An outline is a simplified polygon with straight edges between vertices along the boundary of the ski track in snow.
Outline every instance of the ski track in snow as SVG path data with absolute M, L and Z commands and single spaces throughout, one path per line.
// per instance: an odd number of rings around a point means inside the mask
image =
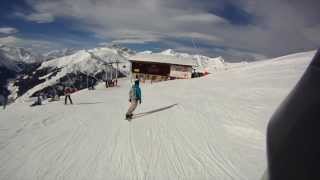
M 72 95 L 74 105 L 63 105 L 63 100 L 31 108 L 28 103 L 17 103 L 10 105 L 6 111 L 0 110 L 0 179 L 8 180 L 61 179 L 186 179 L 255 180 L 261 178 L 266 167 L 265 136 L 267 122 L 279 104 L 296 84 L 315 52 L 308 52 L 271 60 L 247 64 L 242 67 L 219 72 L 199 79 L 170 81 L 149 85 L 142 85 L 143 103 L 135 113 L 142 113 L 165 107 L 177 103 L 174 107 L 140 117 L 129 122 L 123 119 L 128 106 L 127 98 L 130 85 L 127 80 L 120 80 L 120 87 L 105 89 L 101 83 L 95 91 L 84 90 Z

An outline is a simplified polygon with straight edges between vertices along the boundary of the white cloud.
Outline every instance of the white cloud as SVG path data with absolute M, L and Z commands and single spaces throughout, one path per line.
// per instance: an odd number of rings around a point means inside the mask
M 242 50 L 230 49 L 222 49 L 216 48 L 212 50 L 217 54 L 221 54 L 222 56 L 226 56 L 232 60 L 235 61 L 247 61 L 260 60 L 264 60 L 269 58 L 264 55 L 252 52 Z
M 16 45 L 19 41 L 20 43 L 20 39 L 15 37 L 16 36 L 9 36 L 5 37 L 0 37 L 0 44 L 9 45 Z
M 15 28 L 11 27 L 0 27 L 0 34 L 13 34 L 18 32 L 19 31 Z
M 30 48 L 36 52 L 45 52 L 54 49 L 61 49 L 65 47 L 65 45 L 63 44 L 58 43 L 50 41 L 42 40 L 36 40 L 25 38 L 21 38 L 14 36 L 8 36 L 6 37 L 0 37 L 0 44 L 2 44 L 10 46 L 21 47 Z
M 219 43 L 223 41 L 223 39 L 214 35 L 210 34 L 207 34 L 195 32 L 183 32 L 181 33 L 176 33 L 175 36 L 178 37 L 182 37 L 192 39 L 196 39 L 202 42 L 208 42 L 215 43 Z
M 18 17 L 23 18 L 25 20 L 38 23 L 50 23 L 54 21 L 55 19 L 53 15 L 49 13 L 33 13 L 29 14 L 19 13 L 14 14 Z
M 204 13 L 200 14 L 189 14 L 175 17 L 174 20 L 179 21 L 183 23 L 200 23 L 198 22 L 205 23 L 226 23 L 227 21 L 225 19 L 215 15 L 207 13 Z
M 113 40 L 112 43 L 117 44 L 143 44 L 151 42 L 153 42 L 152 40 L 144 39 L 120 39 L 118 40 Z
M 319 42 L 320 42 L 320 34 L 319 36 L 320 28 L 320 24 L 315 26 L 310 27 L 306 27 L 304 31 L 304 34 L 306 37 L 307 38 L 312 42 L 316 44 Z
M 245 52 L 246 51 L 269 56 L 276 56 L 304 50 L 313 49 L 320 46 L 320 40 L 313 37 L 320 37 L 320 31 L 316 28 L 307 29 L 312 25 L 319 25 L 320 14 L 317 8 L 320 6 L 320 1 L 316 0 L 296 1 L 259 0 L 219 1 L 205 0 L 201 1 L 187 0 L 85 0 L 57 0 L 53 1 L 33 0 L 26 0 L 29 4 L 34 9 L 34 13 L 22 16 L 27 20 L 38 22 L 50 22 L 54 20 L 54 17 L 65 17 L 75 19 L 78 24 L 73 24 L 73 28 L 89 31 L 102 39 L 123 43 L 133 43 L 158 42 L 164 44 L 172 44 L 172 41 L 177 41 L 191 37 L 197 39 L 198 43 L 214 47 L 222 47 L 225 49 L 240 49 Z M 224 2 L 230 3 L 252 16 L 252 24 L 244 25 L 238 25 L 213 13 L 208 13 L 216 9 L 224 9 Z

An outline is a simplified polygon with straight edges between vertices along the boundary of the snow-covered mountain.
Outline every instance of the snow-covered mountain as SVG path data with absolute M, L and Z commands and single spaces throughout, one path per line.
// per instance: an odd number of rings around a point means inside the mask
M 182 61 L 185 59 L 193 59 L 195 62 L 196 66 L 195 68 L 197 72 L 206 73 L 213 73 L 217 71 L 225 68 L 227 63 L 226 64 L 224 60 L 222 57 L 218 57 L 214 58 L 201 55 L 197 54 L 193 54 L 183 53 L 177 52 L 172 49 L 168 49 L 161 52 L 154 53 L 151 51 L 144 51 L 137 54 L 158 54 L 168 56 L 173 56 L 178 58 Z
M 138 53 L 128 48 L 117 45 L 108 45 L 108 46 L 87 50 L 82 50 L 68 49 L 51 51 L 41 56 L 43 59 L 41 65 L 37 66 L 36 70 L 24 72 L 14 83 L 15 88 L 19 90 L 17 96 L 24 95 L 24 98 L 34 95 L 38 92 L 42 91 L 46 91 L 52 86 L 73 82 L 77 84 L 75 86 L 81 89 L 87 86 L 86 81 L 82 81 L 79 79 L 89 76 L 93 82 L 94 81 L 108 78 L 105 76 L 114 76 L 116 68 L 114 63 L 111 67 L 108 63 L 119 61 L 119 72 L 121 76 L 129 76 L 130 64 L 127 59 L 136 54 L 142 54 L 172 56 L 176 57 L 182 61 L 187 59 L 195 61 L 196 67 L 196 71 L 202 73 L 214 73 L 221 70 L 235 66 L 235 64 L 226 63 L 222 57 L 214 58 L 201 55 L 195 55 L 184 53 L 180 53 L 170 49 L 161 52 L 155 53 L 151 51 L 146 51 Z M 15 63 L 6 65 L 14 69 L 19 70 L 19 66 L 15 66 L 17 61 L 10 60 L 4 62 Z M 23 50 L 12 51 L 8 48 L 3 46 L 7 52 L 23 52 Z M 31 55 L 21 59 L 21 61 L 32 62 L 34 61 L 26 61 L 27 57 L 31 57 L 32 53 L 25 53 Z M 14 56 L 5 56 L 9 58 Z M 12 55 L 16 53 L 8 53 Z
M 267 167 L 266 148 L 266 129 L 268 121 L 279 105 L 299 80 L 316 52 L 312 51 L 253 63 L 248 63 L 243 66 L 192 80 L 178 80 L 159 83 L 142 85 L 143 101 L 136 111 L 137 117 L 130 122 L 124 120 L 124 115 L 128 107 L 128 92 L 131 84 L 129 80 L 120 80 L 118 89 L 105 89 L 101 83 L 95 91 L 82 90 L 72 95 L 74 105 L 66 106 L 61 101 L 44 104 L 46 105 L 30 108 L 31 102 L 18 102 L 8 107 L 6 111 L 0 110 L 0 179 L 18 180 L 23 179 L 29 180 L 38 179 L 44 180 L 55 179 L 90 179 L 94 180 L 109 179 L 152 179 L 156 180 L 171 179 L 197 179 L 232 180 L 256 180 L 260 179 Z M 56 65 L 64 62 L 56 61 L 49 64 Z M 86 52 L 81 52 L 84 56 L 89 57 Z M 77 62 L 75 57 L 72 62 Z
M 66 49 L 58 50 L 54 50 L 43 54 L 42 56 L 43 56 L 45 61 L 46 61 L 62 57 L 71 55 L 77 52 L 78 50 L 71 48 L 64 48 Z
M 111 67 L 108 63 L 119 61 L 119 72 L 120 76 L 129 76 L 130 64 L 127 59 L 136 54 L 142 54 L 172 56 L 176 57 L 182 61 L 187 59 L 195 62 L 196 66 L 195 68 L 197 73 L 214 73 L 218 71 L 231 68 L 237 65 L 234 63 L 226 63 L 222 57 L 213 58 L 201 55 L 195 54 L 180 53 L 170 49 L 160 52 L 154 53 L 151 51 L 146 51 L 138 53 L 128 48 L 117 45 L 108 45 L 108 46 L 87 50 L 64 49 L 52 51 L 42 55 L 36 55 L 22 48 L 14 48 L 5 46 L 1 46 L 0 50 L 4 51 L 0 55 L 6 57 L 0 59 L 0 66 L 9 67 L 10 71 L 17 72 L 24 70 L 22 74 L 17 73 L 9 78 L 19 75 L 13 86 L 15 89 L 19 89 L 16 96 L 24 95 L 25 96 L 21 99 L 34 95 L 39 92 L 43 91 L 47 92 L 50 87 L 61 84 L 70 83 L 81 89 L 88 85 L 83 81 L 80 78 L 89 77 L 93 81 L 104 79 L 114 75 L 116 70 L 115 63 Z M 33 62 L 41 62 L 41 65 L 34 65 L 25 71 L 26 64 L 29 64 Z M 238 64 L 237 66 L 241 66 L 244 64 Z
M 119 73 L 123 76 L 129 76 L 130 64 L 127 59 L 132 55 L 137 54 L 133 50 L 116 45 L 112 45 L 105 47 L 101 47 L 89 50 L 83 50 L 77 51 L 69 55 L 43 62 L 37 70 L 24 76 L 17 80 L 16 85 L 20 89 L 18 95 L 24 95 L 21 99 L 25 99 L 39 92 L 46 91 L 52 86 L 61 84 L 70 83 L 81 89 L 87 86 L 86 81 L 80 81 L 81 78 L 88 76 L 95 81 L 107 78 L 106 76 L 115 76 L 116 66 L 115 62 L 119 61 Z M 169 49 L 159 53 L 153 53 L 149 51 L 138 53 L 141 54 L 145 53 L 158 55 L 173 56 L 177 57 L 182 61 L 185 59 L 193 59 L 198 65 L 196 68 L 198 72 L 215 72 L 220 69 L 223 69 L 226 65 L 221 57 L 216 58 L 212 58 L 200 55 L 192 55 L 185 53 L 179 53 Z M 62 51 L 53 51 L 59 54 Z M 110 63 L 114 63 L 112 66 L 108 65 Z M 77 80 L 78 78 L 78 83 L 74 84 Z
M 110 45 L 106 46 L 106 47 L 117 51 L 117 53 L 125 57 L 129 57 L 130 56 L 136 54 L 136 51 L 132 50 L 132 49 L 125 47 L 122 46 L 117 44 L 114 44 Z
M 147 54 L 152 54 L 153 52 L 148 50 L 147 51 L 143 51 L 136 54 L 142 54 L 140 55 Z
M 14 78 L 22 73 L 34 70 L 36 66 L 42 62 L 42 56 L 32 52 L 24 48 L 7 46 L 5 45 L 0 45 L 0 85 L 7 84 L 8 79 L 14 79 Z
M 117 64 L 118 63 L 119 73 L 118 71 L 119 76 L 123 76 L 128 75 L 130 65 L 126 58 L 122 55 L 122 51 L 112 48 L 102 47 L 89 50 L 81 50 L 71 55 L 58 58 L 44 62 L 41 65 L 36 71 L 29 74 L 17 81 L 16 86 L 20 87 L 21 89 L 20 95 L 24 94 L 23 95 L 22 99 L 27 98 L 33 95 L 38 92 L 47 91 L 51 86 L 67 84 L 76 87 L 80 89 L 87 87 L 87 82 L 80 79 L 86 78 L 95 81 L 113 77 L 115 77 Z
M 3 45 L 0 45 L 0 54 L 5 57 L 15 62 L 16 63 L 28 63 L 26 64 L 34 63 L 38 63 L 43 61 L 43 57 L 42 56 L 24 48 L 19 47 L 15 47 Z
M 116 73 L 116 62 L 118 62 L 119 76 L 124 76 L 128 75 L 130 65 L 126 58 L 136 52 L 128 48 L 122 47 L 118 45 L 111 45 L 88 50 L 77 50 L 72 48 L 60 50 L 55 50 L 41 55 L 37 55 L 22 48 L 17 48 L 1 45 L 0 52 L 0 74 L 6 74 L 0 78 L 2 85 L 10 78 L 18 77 L 13 83 L 13 88 L 18 89 L 16 97 L 22 95 L 31 89 L 31 94 L 35 94 L 32 90 L 34 87 L 38 91 L 44 90 L 56 84 L 67 83 L 83 76 L 90 76 L 90 80 L 95 81 L 107 78 L 114 77 Z M 84 85 L 80 83 L 78 83 L 79 88 L 82 89 Z M 107 63 L 115 63 L 111 65 Z
M 12 68 L 8 68 L 0 65 L 0 86 L 3 86 L 7 84 L 8 79 L 15 78 L 17 74 L 17 72 L 12 70 L 10 69 Z M 1 60 L 1 56 L 0 58 Z M 0 63 L 1 65 L 1 61 Z
M 9 57 L 6 56 L 4 52 L 3 54 L 0 49 L 0 67 L 7 69 L 14 72 L 18 72 L 22 70 L 21 69 L 18 65 L 18 63 Z
M 105 69 L 105 66 L 109 63 L 113 63 L 117 62 L 122 63 L 127 63 L 128 61 L 116 50 L 108 48 L 94 48 L 96 49 L 86 50 L 81 50 L 71 55 L 44 62 L 38 69 L 39 70 L 47 68 L 56 68 L 61 69 L 61 68 L 67 72 L 64 73 L 74 73 L 78 71 L 88 74 L 96 74 Z M 121 68 L 120 66 L 121 70 L 126 70 Z

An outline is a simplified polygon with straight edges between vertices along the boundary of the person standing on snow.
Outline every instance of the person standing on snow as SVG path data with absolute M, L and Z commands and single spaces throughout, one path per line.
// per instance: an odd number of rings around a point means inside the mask
M 73 92 L 72 88 L 68 87 L 67 86 L 64 90 L 65 100 L 65 105 L 67 105 L 68 98 L 70 102 L 72 105 L 73 103 L 71 97 L 71 93 L 73 93 Z
M 51 101 L 58 101 L 60 97 L 59 96 L 57 92 L 57 91 L 56 87 L 53 87 L 52 90 L 52 97 Z
M 133 115 L 134 110 L 137 108 L 138 103 L 141 104 L 141 90 L 139 86 L 139 80 L 135 80 L 135 82 L 131 89 L 130 88 L 129 97 L 129 101 L 131 104 L 131 105 L 128 110 L 126 114 L 126 119 L 131 119 Z
M 5 109 L 7 105 L 8 101 L 8 97 L 10 93 L 8 89 L 6 89 L 8 88 L 4 86 L 1 88 L 1 92 L 0 92 L 3 97 L 4 102 L 3 103 L 3 109 Z
M 37 93 L 37 99 L 34 103 L 30 105 L 31 107 L 38 106 L 42 105 L 42 99 L 43 93 L 39 93 L 41 92 Z
M 95 87 L 94 87 L 96 83 L 94 79 L 90 79 L 89 84 L 89 85 L 88 89 L 91 90 L 95 90 Z

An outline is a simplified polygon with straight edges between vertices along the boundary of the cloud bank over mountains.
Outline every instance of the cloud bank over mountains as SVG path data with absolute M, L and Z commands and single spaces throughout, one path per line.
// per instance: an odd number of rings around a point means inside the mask
M 320 14 L 317 8 L 320 7 L 320 2 L 316 0 L 299 1 L 295 0 L 289 1 L 279 0 L 241 0 L 237 1 L 225 0 L 205 0 L 201 1 L 185 0 L 105 0 L 25 0 L 33 11 L 14 12 L 15 16 L 34 23 L 51 23 L 58 19 L 67 19 L 75 22 L 69 28 L 79 29 L 91 33 L 102 41 L 124 44 L 159 44 L 163 47 L 177 49 L 193 50 L 197 46 L 197 51 L 211 55 L 223 53 L 239 52 L 264 57 L 272 57 L 290 53 L 314 49 L 320 46 Z

